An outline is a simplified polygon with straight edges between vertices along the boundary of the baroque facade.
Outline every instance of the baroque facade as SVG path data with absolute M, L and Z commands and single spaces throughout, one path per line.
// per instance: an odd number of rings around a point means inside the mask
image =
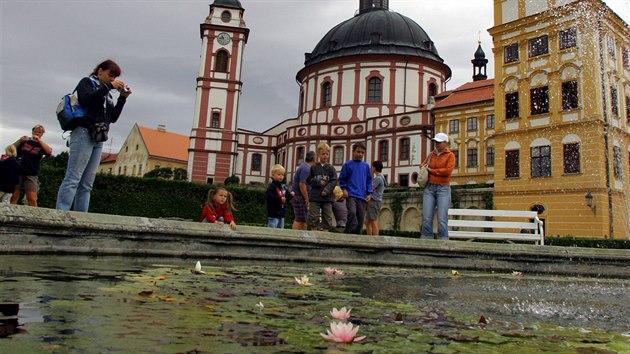
M 332 28 L 305 58 L 304 67 L 295 75 L 300 87 L 297 117 L 285 120 L 261 133 L 239 128 L 237 123 L 243 53 L 249 33 L 243 18 L 244 9 L 239 0 L 214 0 L 209 15 L 201 26 L 202 50 L 195 111 L 189 146 L 188 177 L 196 183 L 220 183 L 233 174 L 243 183 L 267 183 L 272 165 L 278 163 L 286 167 L 288 181 L 307 152 L 323 141 L 331 145 L 331 162 L 338 170 L 351 155 L 351 145 L 359 140 L 367 144 L 366 161 L 383 160 L 383 172 L 390 184 L 413 187 L 418 165 L 431 149 L 431 138 L 436 130 L 447 132 L 458 161 L 452 184 L 479 184 L 493 186 L 495 209 L 536 210 L 546 222 L 546 234 L 630 238 L 630 71 L 628 53 L 630 42 L 628 25 L 599 0 L 494 0 L 494 25 L 489 31 L 493 37 L 494 79 L 487 79 L 485 54 L 480 45 L 473 58 L 473 81 L 447 92 L 445 86 L 452 73 L 424 30 L 412 20 L 388 9 L 388 0 L 360 0 L 358 14 Z

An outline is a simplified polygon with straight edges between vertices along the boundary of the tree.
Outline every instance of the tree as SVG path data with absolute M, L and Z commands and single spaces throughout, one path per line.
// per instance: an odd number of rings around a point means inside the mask
M 186 169 L 180 168 L 175 168 L 173 174 L 173 179 L 176 180 L 187 180 L 187 173 Z
M 225 179 L 224 183 L 225 185 L 236 184 L 240 184 L 240 179 L 235 175 L 231 175 L 231 176 Z
M 41 161 L 41 165 L 44 166 L 49 166 L 47 167 L 66 169 L 69 156 L 69 152 L 65 151 L 53 156 L 45 156 Z

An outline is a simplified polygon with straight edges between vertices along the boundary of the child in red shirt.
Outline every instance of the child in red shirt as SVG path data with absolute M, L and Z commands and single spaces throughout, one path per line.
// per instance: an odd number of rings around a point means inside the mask
M 232 230 L 236 230 L 237 226 L 231 213 L 231 210 L 235 210 L 233 206 L 233 199 L 232 194 L 223 188 L 209 190 L 207 200 L 205 204 L 201 215 L 200 222 L 216 223 L 222 225 L 228 223 Z

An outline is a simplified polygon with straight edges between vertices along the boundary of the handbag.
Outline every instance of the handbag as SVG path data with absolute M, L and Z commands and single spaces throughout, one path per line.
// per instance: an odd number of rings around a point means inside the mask
M 423 188 L 425 187 L 428 181 L 429 177 L 429 173 L 428 169 L 431 161 L 432 153 L 431 153 L 428 159 L 426 164 L 422 167 L 420 169 L 418 174 L 417 181 L 418 185 Z

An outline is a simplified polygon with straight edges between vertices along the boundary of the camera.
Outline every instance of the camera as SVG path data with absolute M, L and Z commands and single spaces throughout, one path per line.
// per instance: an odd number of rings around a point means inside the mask
M 130 91 L 130 87 L 127 85 L 126 84 L 123 90 L 126 94 L 128 92 Z

